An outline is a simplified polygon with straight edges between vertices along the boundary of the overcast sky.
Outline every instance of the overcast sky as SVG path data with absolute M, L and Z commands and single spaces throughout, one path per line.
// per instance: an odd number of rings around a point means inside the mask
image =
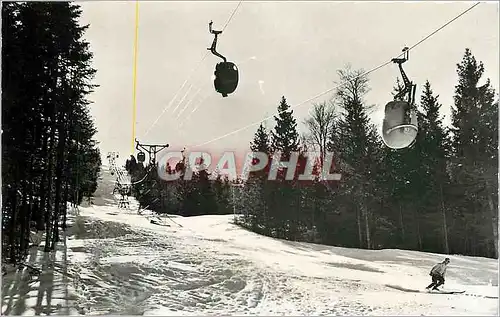
M 470 6 L 474 2 L 311 2 L 243 2 L 219 40 L 218 51 L 239 66 L 240 80 L 237 90 L 226 99 L 214 91 L 211 78 L 215 64 L 221 60 L 210 54 L 196 71 L 169 109 L 159 117 L 211 44 L 213 36 L 208 33 L 208 21 L 214 20 L 214 29 L 221 29 L 238 3 L 237 1 L 217 2 L 160 1 L 156 2 L 140 2 L 137 94 L 136 136 L 142 143 L 169 143 L 172 148 L 188 147 L 200 144 L 272 115 L 283 94 L 292 107 L 334 86 L 338 79 L 336 71 L 348 63 L 354 68 L 368 70 L 398 55 L 404 46 L 411 46 Z M 92 110 L 98 130 L 97 138 L 103 155 L 110 151 L 119 151 L 123 160 L 131 153 L 132 125 L 134 29 L 135 1 L 109 2 L 96 1 L 81 3 L 83 10 L 82 23 L 90 25 L 85 37 L 90 43 L 97 72 L 95 82 L 101 86 L 89 97 L 94 101 Z M 443 105 L 443 114 L 448 116 L 453 100 L 454 86 L 457 82 L 456 65 L 461 59 L 467 46 L 477 59 L 484 62 L 486 70 L 485 77 L 489 77 L 498 93 L 499 63 L 499 14 L 497 1 L 481 4 L 411 51 L 409 61 L 403 65 L 409 78 L 417 84 L 417 101 L 427 79 Z M 369 75 L 370 91 L 366 98 L 367 103 L 376 105 L 372 118 L 374 123 L 381 124 L 384 104 L 391 99 L 391 91 L 399 72 L 396 64 L 390 64 Z M 237 150 L 246 151 L 258 126 L 255 126 L 205 146 L 209 151 Z M 294 108 L 295 115 L 301 123 L 313 102 Z M 331 98 L 331 92 L 313 101 L 320 102 Z M 156 124 L 146 136 L 146 131 L 159 118 Z

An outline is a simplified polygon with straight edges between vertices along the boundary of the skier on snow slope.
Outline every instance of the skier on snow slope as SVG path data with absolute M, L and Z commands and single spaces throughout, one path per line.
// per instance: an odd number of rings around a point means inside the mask
M 445 281 L 444 277 L 446 272 L 447 266 L 450 262 L 450 258 L 446 258 L 443 262 L 436 264 L 431 270 L 429 275 L 432 277 L 432 283 L 428 286 L 425 289 L 440 290 L 437 288 L 445 283 Z

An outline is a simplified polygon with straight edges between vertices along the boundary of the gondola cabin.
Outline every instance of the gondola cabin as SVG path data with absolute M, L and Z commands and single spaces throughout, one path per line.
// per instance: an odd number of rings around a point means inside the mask
M 140 151 L 137 155 L 137 160 L 139 163 L 143 163 L 145 160 L 145 153 L 141 151 L 141 153 Z
M 239 74 L 237 66 L 231 62 L 221 62 L 216 65 L 214 76 L 215 74 L 214 84 L 215 90 L 219 93 L 224 97 L 228 97 L 227 96 L 235 91 L 237 87 L 239 79 Z
M 382 127 L 382 137 L 384 142 L 389 148 L 396 149 L 401 149 L 412 145 L 416 139 L 418 128 L 417 116 L 414 110 L 410 110 L 410 106 L 408 102 L 404 101 L 391 101 L 385 105 L 385 114 Z

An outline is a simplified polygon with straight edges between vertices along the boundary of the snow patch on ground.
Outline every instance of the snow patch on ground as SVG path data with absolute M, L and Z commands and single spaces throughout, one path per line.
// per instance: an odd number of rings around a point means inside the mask
M 361 250 L 279 240 L 261 236 L 238 227 L 232 223 L 233 216 L 203 216 L 186 218 L 177 216 L 162 217 L 159 225 L 151 223 L 151 219 L 159 219 L 147 211 L 137 214 L 137 202 L 131 200 L 131 210 L 119 209 L 109 202 L 118 199 L 112 195 L 114 180 L 106 171 L 98 189 L 99 202 L 90 207 L 80 207 L 79 212 L 72 215 L 65 249 L 61 245 L 53 255 L 45 254 L 38 249 L 28 261 L 45 267 L 42 282 L 29 284 L 21 279 L 26 273 L 8 274 L 2 281 L 2 314 L 119 314 L 170 315 L 473 315 L 498 315 L 498 262 L 492 259 L 457 256 L 452 256 L 445 289 L 466 290 L 465 294 L 455 295 L 420 293 L 429 282 L 428 273 L 432 265 L 442 260 L 444 255 L 402 250 Z

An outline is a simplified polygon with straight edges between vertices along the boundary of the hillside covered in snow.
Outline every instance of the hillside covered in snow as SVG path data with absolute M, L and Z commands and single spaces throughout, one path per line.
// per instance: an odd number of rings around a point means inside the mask
M 115 180 L 104 167 L 94 206 L 80 207 L 71 215 L 71 227 L 54 253 L 44 255 L 42 246 L 33 248 L 28 260 L 31 265 L 42 269 L 42 275 L 31 279 L 27 270 L 9 272 L 2 280 L 2 314 L 12 315 L 65 314 L 215 315 L 465 315 L 498 315 L 498 264 L 496 260 L 452 255 L 444 290 L 465 290 L 465 294 L 430 294 L 423 289 L 430 283 L 429 270 L 434 264 L 443 260 L 444 255 L 402 250 L 360 250 L 278 240 L 249 232 L 233 224 L 233 215 L 186 217 L 173 216 L 158 218 L 146 210 L 139 216 L 136 203 L 132 200 L 130 209 L 119 209 L 112 193 Z

